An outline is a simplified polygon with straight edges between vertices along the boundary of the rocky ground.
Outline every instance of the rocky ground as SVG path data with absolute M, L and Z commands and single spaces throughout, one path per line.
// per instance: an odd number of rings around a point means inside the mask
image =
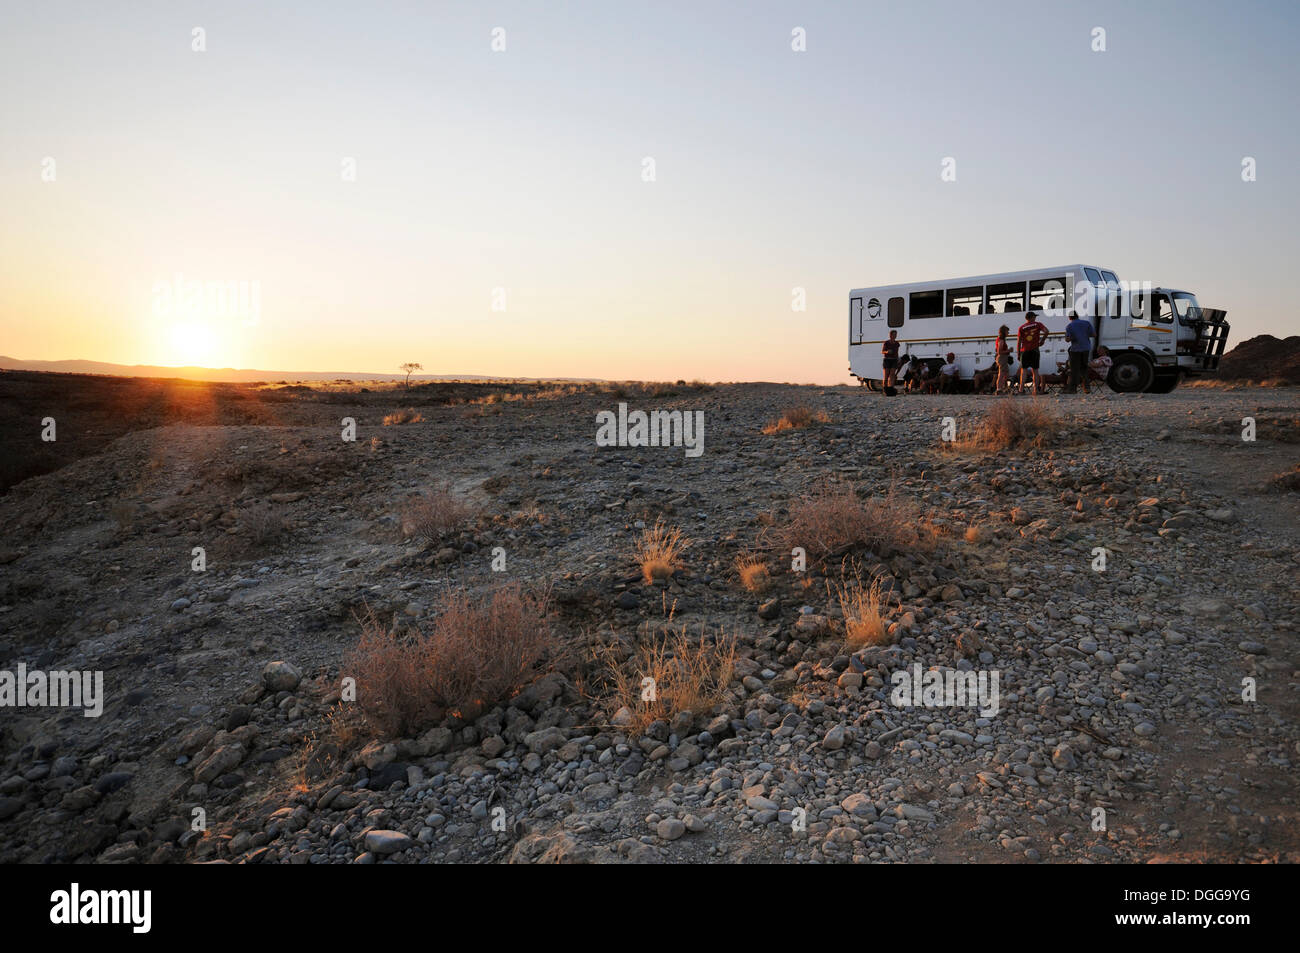
M 1298 858 L 1296 578 L 1300 504 L 1291 480 L 1300 440 L 1300 393 L 1288 387 L 1044 399 L 1067 424 L 1040 449 L 957 450 L 941 441 L 944 416 L 966 435 L 999 397 L 874 396 L 859 388 L 756 385 L 526 389 L 526 399 L 473 403 L 489 392 L 291 393 L 267 420 L 165 424 L 127 431 L 53 471 L 22 480 L 0 499 L 0 669 L 103 670 L 107 700 L 102 718 L 53 709 L 0 709 L 0 861 L 312 863 L 558 861 L 627 862 L 1007 862 L 1284 861 Z M 394 628 L 425 622 L 449 589 L 486 590 L 508 580 L 550 589 L 557 646 L 530 686 L 501 705 L 452 715 L 410 737 L 378 738 L 339 691 L 365 610 Z M 593 644 L 641 642 L 667 626 L 736 637 L 736 678 L 718 705 L 627 732 L 594 679 Z M 932 552 L 852 551 L 794 573 L 774 537 L 793 504 L 838 480 L 870 498 L 892 486 L 938 533 Z M 594 415 L 622 400 L 634 408 L 704 410 L 706 450 L 597 448 Z M 1000 711 L 894 706 L 889 676 L 913 665 L 1000 673 Z M 889 644 L 849 651 L 833 590 L 847 556 L 895 594 Z M 473 528 L 431 545 L 401 533 L 403 498 L 444 481 L 479 508 Z M 680 570 L 661 583 L 643 584 L 633 551 L 639 530 L 661 518 L 690 537 Z M 733 562 L 743 552 L 767 556 L 775 588 L 756 595 L 739 585 Z M 762 425 L 799 403 L 826 414 L 828 422 L 768 435 Z M 410 402 L 425 419 L 385 428 L 381 416 Z M 340 440 L 342 417 L 357 419 L 357 441 Z M 1255 418 L 1257 440 L 1242 440 L 1242 417 Z M 6 453 L 25 453 L 21 437 L 6 434 Z M 507 555 L 505 573 L 490 569 L 495 547 Z M 205 549 L 206 570 L 193 571 L 194 547 Z

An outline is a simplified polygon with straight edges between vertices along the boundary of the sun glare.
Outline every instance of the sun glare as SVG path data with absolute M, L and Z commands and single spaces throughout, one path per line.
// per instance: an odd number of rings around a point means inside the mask
M 193 321 L 171 325 L 168 358 L 176 366 L 215 366 L 214 339 L 211 328 L 205 323 Z

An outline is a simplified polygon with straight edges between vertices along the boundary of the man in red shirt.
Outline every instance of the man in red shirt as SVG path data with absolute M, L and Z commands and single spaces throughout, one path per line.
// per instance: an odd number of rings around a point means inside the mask
M 1024 323 L 1019 328 L 1017 334 L 1017 349 L 1021 365 L 1019 376 L 1019 391 L 1023 394 L 1025 387 L 1025 373 L 1030 373 L 1035 395 L 1043 392 L 1041 377 L 1039 370 L 1040 362 L 1040 347 L 1046 340 L 1049 332 L 1047 327 L 1038 321 L 1036 313 L 1029 312 Z

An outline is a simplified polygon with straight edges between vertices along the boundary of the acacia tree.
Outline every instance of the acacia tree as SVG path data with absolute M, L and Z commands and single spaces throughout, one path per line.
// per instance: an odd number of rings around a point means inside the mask
M 415 371 L 423 370 L 421 363 L 411 362 L 400 364 L 400 368 L 406 375 L 405 387 L 409 390 L 409 381 L 410 375 Z

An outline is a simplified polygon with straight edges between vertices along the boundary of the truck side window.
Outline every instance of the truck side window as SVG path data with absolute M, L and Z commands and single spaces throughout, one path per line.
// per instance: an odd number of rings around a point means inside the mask
M 890 298 L 888 303 L 887 326 L 890 328 L 898 328 L 902 326 L 904 322 L 904 299 L 900 296 Z
M 1170 302 L 1167 295 L 1162 294 L 1152 295 L 1152 311 L 1151 320 L 1157 323 L 1171 324 L 1173 321 L 1173 314 Z

